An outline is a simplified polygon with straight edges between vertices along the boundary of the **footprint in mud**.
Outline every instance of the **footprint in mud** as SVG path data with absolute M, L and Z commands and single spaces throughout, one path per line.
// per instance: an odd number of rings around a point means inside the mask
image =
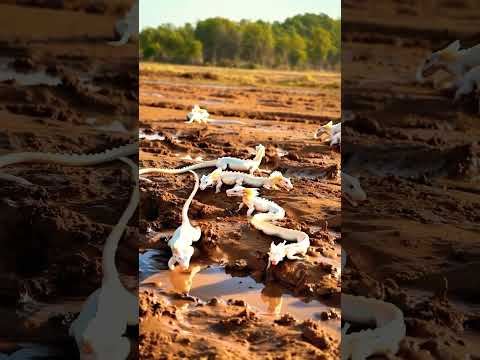
M 286 176 L 296 177 L 300 178 L 311 179 L 326 178 L 330 175 L 332 171 L 331 167 L 324 168 L 303 166 L 305 167 L 290 167 L 286 170 L 285 175 Z M 336 171 L 336 165 L 335 167 L 335 173 Z

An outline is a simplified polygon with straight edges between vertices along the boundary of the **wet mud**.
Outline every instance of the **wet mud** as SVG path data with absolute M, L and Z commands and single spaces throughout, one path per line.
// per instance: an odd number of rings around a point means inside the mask
M 116 39 L 115 22 L 130 8 L 132 1 L 113 7 L 102 1 L 95 6 L 89 1 L 62 2 L 53 1 L 20 1 L 16 5 L 4 2 L 0 6 L 2 24 L 0 68 L 0 114 L 2 121 L 0 132 L 0 155 L 16 152 L 97 153 L 135 141 L 137 135 L 138 95 L 138 75 L 136 45 L 129 44 L 124 48 L 113 48 L 106 42 Z M 100 286 L 102 273 L 101 264 L 103 245 L 114 224 L 118 221 L 131 196 L 132 183 L 130 169 L 119 161 L 102 165 L 76 168 L 51 164 L 19 164 L 3 167 L 0 171 L 27 179 L 34 186 L 22 186 L 14 182 L 0 181 L 0 310 L 2 325 L 0 332 L 0 353 L 10 354 L 32 343 L 32 353 L 39 356 L 47 350 L 52 352 L 48 358 L 78 358 L 75 342 L 68 335 L 68 328 L 89 295 Z M 138 246 L 138 220 L 131 222 L 117 254 L 117 263 L 124 283 L 132 292 L 137 290 Z
M 194 244 L 195 250 L 189 270 L 184 273 L 179 270 L 169 271 L 166 264 L 171 254 L 166 241 L 181 223 L 181 208 L 195 185 L 191 174 L 149 176 L 152 183 L 141 181 L 140 229 L 142 241 L 140 260 L 141 295 L 140 354 L 147 357 L 175 358 L 176 354 L 190 358 L 214 357 L 226 359 L 282 357 L 315 358 L 339 358 L 340 282 L 338 276 L 341 252 L 336 235 L 329 231 L 341 227 L 333 221 L 340 216 L 340 152 L 313 138 L 316 128 L 330 120 L 340 118 L 339 89 L 328 91 L 316 88 L 269 87 L 223 84 L 203 76 L 190 79 L 180 70 L 177 76 L 141 71 L 140 125 L 143 136 L 140 141 L 140 159 L 142 167 L 178 167 L 224 156 L 252 158 L 259 143 L 267 148 L 260 169 L 277 170 L 290 177 L 294 187 L 290 192 L 260 189 L 261 195 L 277 203 L 286 210 L 286 218 L 279 222 L 280 226 L 304 231 L 310 236 L 311 247 L 303 260 L 287 260 L 267 270 L 268 252 L 272 241 L 279 243 L 280 239 L 267 236 L 251 227 L 244 211 L 238 212 L 239 198 L 228 198 L 224 191 L 231 186 L 224 185 L 218 194 L 211 188 L 197 192 L 189 211 L 190 221 L 202 229 L 202 238 Z M 196 103 L 209 111 L 213 120 L 207 124 L 185 124 L 186 114 Z M 324 98 L 336 105 L 333 109 L 322 111 Z M 207 174 L 214 169 L 198 169 L 199 176 Z M 311 110 L 306 109 L 305 103 L 311 103 Z
M 359 177 L 368 197 L 367 201 L 355 208 L 343 202 L 342 246 L 350 256 L 342 278 L 343 292 L 383 299 L 393 303 L 403 310 L 407 327 L 407 336 L 401 344 L 397 357 L 404 359 L 463 358 L 469 353 L 474 359 L 480 354 L 478 324 L 479 285 L 474 274 L 477 270 L 480 255 L 479 240 L 480 231 L 478 211 L 479 195 L 478 178 L 480 126 L 478 114 L 478 100 L 473 95 L 453 105 L 453 92 L 441 86 L 445 74 L 435 74 L 434 83 L 416 84 L 415 77 L 417 68 L 431 51 L 439 49 L 458 38 L 464 47 L 475 45 L 479 39 L 473 28 L 473 14 L 478 14 L 478 7 L 472 2 L 452 2 L 432 1 L 404 2 L 388 1 L 383 4 L 372 1 L 356 2 L 350 1 L 345 3 L 342 19 L 344 39 L 343 75 L 346 82 L 343 86 L 343 108 L 351 115 L 344 125 L 343 170 Z

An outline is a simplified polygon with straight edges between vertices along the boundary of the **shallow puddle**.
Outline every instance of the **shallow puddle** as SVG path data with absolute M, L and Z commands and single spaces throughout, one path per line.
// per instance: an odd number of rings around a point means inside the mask
M 52 86 L 56 86 L 61 84 L 62 82 L 60 78 L 52 76 L 48 74 L 44 71 L 40 71 L 29 73 L 21 73 L 11 69 L 4 67 L 0 67 L 0 81 L 15 80 L 19 85 L 26 86 L 45 85 Z
M 265 285 L 257 282 L 250 276 L 233 276 L 226 273 L 224 268 L 219 266 L 209 266 L 194 264 L 190 265 L 190 272 L 183 272 L 177 267 L 174 271 L 166 270 L 161 270 L 150 276 L 145 275 L 153 270 L 160 268 L 161 264 L 152 265 L 150 261 L 157 254 L 146 252 L 141 262 L 142 269 L 141 284 L 145 286 L 152 285 L 170 291 L 193 296 L 205 301 L 215 298 L 226 301 L 231 299 L 244 301 L 263 315 L 270 316 L 276 316 L 288 313 L 301 320 L 310 319 L 320 319 L 321 313 L 330 309 L 329 307 L 316 300 L 307 302 L 290 294 L 286 289 L 274 284 Z M 328 325 L 338 330 L 340 321 L 331 321 Z M 184 305 L 181 299 L 180 303 L 175 305 Z
M 165 140 L 165 136 L 163 136 L 157 133 L 149 134 L 145 133 L 143 129 L 140 129 L 139 132 L 139 139 L 142 140 L 144 139 L 150 141 L 163 141 Z

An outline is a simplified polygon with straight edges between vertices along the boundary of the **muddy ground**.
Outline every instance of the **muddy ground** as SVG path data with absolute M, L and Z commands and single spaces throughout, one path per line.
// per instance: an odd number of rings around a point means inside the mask
M 0 67 L 0 154 L 25 151 L 63 153 L 95 153 L 135 141 L 137 135 L 138 91 L 137 47 L 133 43 L 121 48 L 112 48 L 105 42 L 116 39 L 114 24 L 129 8 L 129 3 L 114 8 L 103 2 L 78 1 L 66 3 L 55 1 L 16 1 L 1 1 L 0 16 L 2 24 Z M 0 353 L 10 353 L 27 344 L 46 346 L 53 352 L 50 357 L 75 359 L 78 355 L 74 343 L 68 335 L 68 328 L 87 296 L 99 287 L 101 279 L 101 257 L 104 241 L 124 210 L 131 194 L 132 182 L 129 168 L 118 162 L 93 167 L 75 168 L 49 164 L 20 164 L 1 168 L 7 173 L 23 177 L 35 185 L 31 188 L 4 181 L 0 182 L 0 311 L 2 319 L 0 330 Z M 134 292 L 137 287 L 138 262 L 137 251 L 137 221 L 133 220 L 121 244 L 117 256 L 117 263 L 127 286 Z
M 385 1 L 380 5 L 374 1 L 346 1 L 342 15 L 343 49 L 343 109 L 351 121 L 344 124 L 343 170 L 359 177 L 368 197 L 367 201 L 355 209 L 344 202 L 343 213 L 343 246 L 351 258 L 342 278 L 342 291 L 385 299 L 401 307 L 406 318 L 407 336 L 397 357 L 408 359 L 464 359 L 466 353 L 477 359 L 479 355 L 480 284 L 477 277 L 480 261 L 480 232 L 478 206 L 480 202 L 478 175 L 480 125 L 477 100 L 472 96 L 454 106 L 452 92 L 441 87 L 442 74 L 437 74 L 434 84 L 415 84 L 416 70 L 426 55 L 458 38 L 466 48 L 480 42 L 474 26 L 478 13 L 477 2 L 420 1 L 416 2 Z
M 191 75 L 191 68 L 176 67 L 174 76 L 149 71 L 141 72 L 140 105 L 140 159 L 142 167 L 177 167 L 223 156 L 251 158 L 258 143 L 266 146 L 266 156 L 260 168 L 280 171 L 291 178 L 295 188 L 289 192 L 260 190 L 262 195 L 284 207 L 287 215 L 280 225 L 302 230 L 309 234 L 312 245 L 305 259 L 294 261 L 287 260 L 266 272 L 267 254 L 271 241 L 280 242 L 257 231 L 248 222 L 245 212 L 236 213 L 239 203 L 238 198 L 227 198 L 224 185 L 221 193 L 215 194 L 212 188 L 198 192 L 190 209 L 190 219 L 202 229 L 202 239 L 197 243 L 189 272 L 168 271 L 166 265 L 171 253 L 165 241 L 181 223 L 181 208 L 195 185 L 191 174 L 151 176 L 153 183 L 141 182 L 140 232 L 144 237 L 141 258 L 141 331 L 140 354 L 146 358 L 174 358 L 182 356 L 193 359 L 208 358 L 230 359 L 267 358 L 339 358 L 339 301 L 340 283 L 335 274 L 339 266 L 340 194 L 340 152 L 313 138 L 316 129 L 330 119 L 339 120 L 340 90 L 296 87 L 224 84 L 208 75 L 213 70 L 199 68 Z M 186 114 L 195 103 L 206 108 L 214 121 L 208 124 L 185 124 Z M 199 175 L 208 174 L 212 169 L 198 170 Z M 329 258 L 328 264 L 319 260 L 321 255 Z M 326 102 L 332 105 L 323 111 Z

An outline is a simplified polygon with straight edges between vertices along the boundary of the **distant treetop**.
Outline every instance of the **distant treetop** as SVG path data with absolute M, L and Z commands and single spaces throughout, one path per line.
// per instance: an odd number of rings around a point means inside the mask
M 252 21 L 244 20 L 237 22 L 224 18 L 217 17 L 200 21 L 194 26 L 189 24 L 179 27 L 168 24 L 161 25 L 156 28 L 145 28 L 140 35 L 140 56 L 142 60 L 184 64 L 242 67 L 309 68 L 330 68 L 339 66 L 340 61 L 341 27 L 341 21 L 331 18 L 324 14 L 314 14 L 309 13 L 289 18 L 282 22 L 276 22 Z

